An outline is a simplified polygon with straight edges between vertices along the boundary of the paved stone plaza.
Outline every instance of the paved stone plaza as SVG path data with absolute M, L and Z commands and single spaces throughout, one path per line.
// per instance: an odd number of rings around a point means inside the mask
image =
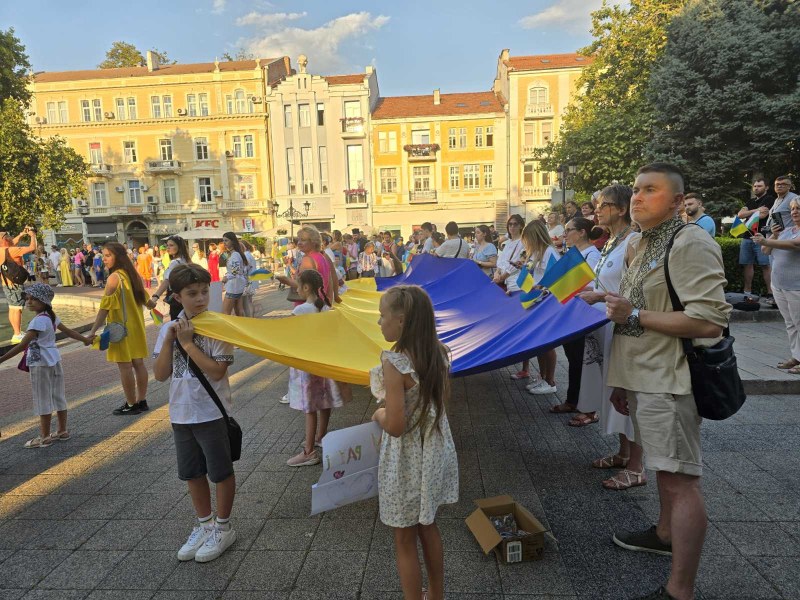
M 238 491 L 232 519 L 239 539 L 223 557 L 209 564 L 179 563 L 174 555 L 194 524 L 185 484 L 178 480 L 166 404 L 168 383 L 151 382 L 149 414 L 122 418 L 109 414 L 122 400 L 116 369 L 100 355 L 72 345 L 63 351 L 73 439 L 39 451 L 22 450 L 22 442 L 35 434 L 27 376 L 10 365 L 0 368 L 3 385 L 0 420 L 0 598 L 17 599 L 244 600 L 401 599 L 390 530 L 379 522 L 375 499 L 310 518 L 310 487 L 320 474 L 319 466 L 291 470 L 284 461 L 296 452 L 303 436 L 303 415 L 276 402 L 287 390 L 287 368 L 238 351 L 231 374 L 236 416 L 245 431 L 243 459 L 236 464 Z M 607 472 L 592 469 L 588 462 L 615 449 L 613 439 L 598 435 L 597 427 L 567 428 L 567 417 L 546 412 L 554 398 L 529 396 L 504 370 L 455 380 L 448 412 L 460 458 L 461 502 L 441 509 L 438 522 L 444 536 L 447 597 L 471 600 L 545 598 L 626 598 L 651 591 L 666 580 L 669 559 L 620 550 L 609 539 L 616 528 L 642 528 L 658 515 L 655 481 L 629 492 L 604 492 L 599 482 Z M 736 418 L 704 425 L 705 490 L 710 522 L 698 584 L 701 598 L 799 598 L 800 592 L 800 416 L 795 395 L 753 395 Z M 463 522 L 476 498 L 508 493 L 531 510 L 552 532 L 543 561 L 505 566 L 482 553 Z M 733 325 L 744 370 L 764 373 L 786 349 L 782 323 L 753 323 Z M 358 388 L 353 403 L 333 413 L 332 428 L 342 428 L 368 420 L 373 410 L 367 389 Z M 286 308 L 283 293 L 269 292 L 262 298 L 263 312 Z M 563 400 L 566 380 L 566 362 L 561 355 L 557 375 Z M 147 331 L 152 345 L 155 326 Z

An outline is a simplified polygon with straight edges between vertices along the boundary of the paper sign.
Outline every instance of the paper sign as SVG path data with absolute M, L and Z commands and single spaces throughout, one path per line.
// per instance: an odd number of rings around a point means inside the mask
M 378 492 L 378 464 L 382 430 L 374 421 L 329 433 L 322 439 L 322 461 L 323 471 L 318 482 L 312 486 L 312 515 L 376 496 Z

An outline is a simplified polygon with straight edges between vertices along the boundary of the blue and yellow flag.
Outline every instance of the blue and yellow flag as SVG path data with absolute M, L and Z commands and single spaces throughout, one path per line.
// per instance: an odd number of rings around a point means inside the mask
M 264 281 L 273 279 L 273 273 L 266 269 L 256 269 L 248 275 L 249 280 L 254 281 Z
M 588 284 L 595 279 L 595 274 L 578 249 L 573 245 L 565 255 L 546 271 L 538 285 L 546 288 L 563 304 L 573 297 Z
M 737 216 L 736 216 L 731 226 L 730 230 L 730 234 L 734 237 L 740 237 L 745 234 L 749 232 L 747 225 Z
M 287 254 L 288 250 L 289 241 L 287 237 L 282 237 L 278 239 L 278 243 L 279 249 L 282 255 L 284 256 Z

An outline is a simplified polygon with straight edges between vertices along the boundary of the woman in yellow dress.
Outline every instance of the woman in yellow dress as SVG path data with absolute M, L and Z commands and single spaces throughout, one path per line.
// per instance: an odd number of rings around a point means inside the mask
M 72 266 L 69 254 L 65 248 L 61 248 L 60 253 L 59 269 L 61 280 L 61 285 L 64 287 L 69 287 L 73 286 L 73 282 L 71 273 L 72 271 Z
M 112 412 L 116 415 L 134 415 L 149 409 L 146 400 L 148 373 L 143 361 L 148 353 L 145 331 L 143 308 L 148 299 L 141 279 L 123 246 L 116 242 L 107 242 L 103 249 L 103 262 L 110 274 L 105 287 L 105 294 L 100 304 L 100 308 L 94 324 L 88 337 L 93 338 L 102 325 L 106 322 L 124 323 L 128 334 L 120 341 L 109 345 L 107 352 L 107 361 L 117 363 L 125 396 L 122 406 Z
M 140 247 L 138 253 L 136 270 L 143 280 L 145 287 L 149 289 L 151 281 L 153 257 L 145 251 L 144 247 Z

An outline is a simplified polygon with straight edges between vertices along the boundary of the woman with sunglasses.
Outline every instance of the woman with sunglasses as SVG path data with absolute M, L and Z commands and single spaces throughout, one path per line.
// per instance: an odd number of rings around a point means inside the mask
M 188 264 L 192 262 L 190 256 L 187 242 L 181 237 L 176 234 L 167 238 L 166 243 L 166 253 L 170 260 L 168 265 L 164 271 L 162 280 L 155 292 L 151 297 L 147 304 L 148 309 L 154 309 L 159 298 L 166 292 L 165 302 L 170 306 L 170 320 L 176 320 L 183 307 L 178 302 L 172 300 L 171 293 L 169 289 L 169 277 L 173 269 L 180 264 Z

